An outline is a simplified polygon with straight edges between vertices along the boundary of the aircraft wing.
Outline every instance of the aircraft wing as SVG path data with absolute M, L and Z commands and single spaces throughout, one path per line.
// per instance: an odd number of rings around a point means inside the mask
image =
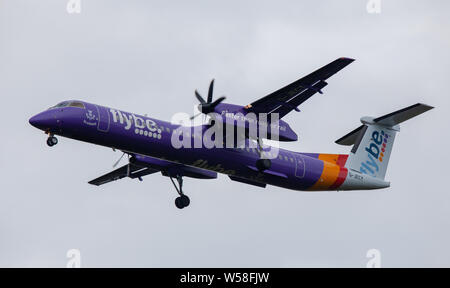
M 293 110 L 299 111 L 297 107 L 316 93 L 318 92 L 322 94 L 321 89 L 328 85 L 328 83 L 324 81 L 354 61 L 354 59 L 346 58 L 339 58 L 304 77 L 268 95 L 246 106 L 249 112 L 260 113 L 279 113 L 279 119 L 280 119 Z
M 99 177 L 87 183 L 98 186 L 127 177 L 133 178 L 137 178 L 152 174 L 160 170 L 153 169 L 146 167 L 141 167 L 130 163 L 119 168 L 113 171 Z
M 134 154 L 133 153 L 129 163 L 115 170 L 88 182 L 90 184 L 98 186 L 127 177 L 142 180 L 141 177 L 158 172 L 161 172 L 162 176 L 173 177 L 177 175 L 200 179 L 213 179 L 217 178 L 217 172 L 210 171 L 177 163 L 170 162 L 165 160 Z

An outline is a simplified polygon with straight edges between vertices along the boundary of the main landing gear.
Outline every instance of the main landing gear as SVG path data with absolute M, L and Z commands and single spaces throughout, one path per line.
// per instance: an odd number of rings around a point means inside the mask
M 266 170 L 270 169 L 271 165 L 271 160 L 269 159 L 258 159 L 256 162 L 256 167 L 260 172 L 264 172 L 262 171 Z
M 257 149 L 259 156 L 260 160 L 259 158 L 256 162 L 256 168 L 261 172 L 262 172 L 271 168 L 271 160 L 269 159 L 263 159 L 262 157 L 263 149 L 262 145 L 262 141 L 258 139 L 258 145 Z
M 189 197 L 184 194 L 182 190 L 183 180 L 181 175 L 177 175 L 176 177 L 178 184 L 178 188 L 172 177 L 170 177 L 170 179 L 174 186 L 176 190 L 179 195 L 180 196 L 175 199 L 175 206 L 180 209 L 182 209 L 189 206 L 190 202 L 190 201 Z
M 58 139 L 52 135 L 50 133 L 49 136 L 46 142 L 47 142 L 47 145 L 51 147 L 57 144 L 58 143 Z

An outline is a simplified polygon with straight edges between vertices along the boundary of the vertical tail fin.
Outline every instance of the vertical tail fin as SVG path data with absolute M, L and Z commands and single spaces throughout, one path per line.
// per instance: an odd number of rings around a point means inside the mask
M 336 141 L 337 144 L 344 145 L 354 145 L 346 163 L 347 168 L 353 170 L 381 179 L 384 179 L 393 145 L 396 133 L 400 131 L 399 124 L 423 113 L 434 107 L 419 103 L 377 118 L 367 117 L 362 117 L 360 121 L 364 124 Z
M 384 179 L 392 148 L 396 133 L 396 129 L 391 129 L 395 127 L 388 127 L 379 125 L 369 122 L 367 118 L 363 118 L 362 120 L 364 124 L 359 136 L 358 142 L 356 142 L 352 149 L 346 164 L 347 168 L 361 172 L 377 178 Z

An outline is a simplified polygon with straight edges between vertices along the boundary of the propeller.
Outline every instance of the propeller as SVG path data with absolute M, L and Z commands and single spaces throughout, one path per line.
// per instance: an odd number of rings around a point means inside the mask
M 226 99 L 226 97 L 224 96 L 220 97 L 214 101 L 212 101 L 213 96 L 214 82 L 214 78 L 211 82 L 209 87 L 207 101 L 204 100 L 204 99 L 196 89 L 195 91 L 195 95 L 198 100 L 201 103 L 198 105 L 198 109 L 202 112 L 195 115 L 190 118 L 191 120 L 198 116 L 202 114 L 208 114 L 215 111 L 216 106 Z

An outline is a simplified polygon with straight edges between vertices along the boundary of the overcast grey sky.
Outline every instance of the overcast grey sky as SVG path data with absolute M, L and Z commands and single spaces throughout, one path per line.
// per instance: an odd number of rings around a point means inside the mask
M 81 0 L 81 14 L 67 14 L 65 0 L 0 0 L 0 93 L 2 101 L 0 128 L 2 132 L 0 171 L 2 178 L 0 193 L 0 266 L 45 266 L 66 267 L 66 250 L 74 248 L 81 250 L 82 266 L 171 267 L 209 266 L 304 267 L 366 267 L 366 250 L 374 248 L 381 250 L 382 266 L 450 266 L 450 198 L 448 185 L 449 127 L 450 1 L 381 1 L 381 14 L 367 14 L 365 1 L 195 1 Z M 348 153 L 349 148 L 333 144 L 335 140 L 359 125 L 359 118 L 364 115 L 379 116 L 418 102 L 430 104 L 438 108 L 404 124 L 396 139 L 386 179 L 392 182 L 390 188 L 378 191 L 334 192 L 297 192 L 269 186 L 265 189 L 240 184 L 221 174 L 217 180 L 186 180 L 184 188 L 192 201 L 190 208 L 179 211 L 173 204 L 176 194 L 169 179 L 158 174 L 146 177 L 142 183 L 126 179 L 101 187 L 89 186 L 88 181 L 110 170 L 120 154 L 109 149 L 59 137 L 59 144 L 52 148 L 47 147 L 44 134 L 27 123 L 31 116 L 64 99 L 79 99 L 167 120 L 176 112 L 193 113 L 194 89 L 205 91 L 211 78 L 216 77 L 216 96 L 226 95 L 228 102 L 245 105 L 295 80 L 341 56 L 356 58 L 355 62 L 330 79 L 323 95 L 316 95 L 301 106 L 302 113 L 293 113 L 284 118 L 299 135 L 300 141 L 283 146 L 297 151 Z

